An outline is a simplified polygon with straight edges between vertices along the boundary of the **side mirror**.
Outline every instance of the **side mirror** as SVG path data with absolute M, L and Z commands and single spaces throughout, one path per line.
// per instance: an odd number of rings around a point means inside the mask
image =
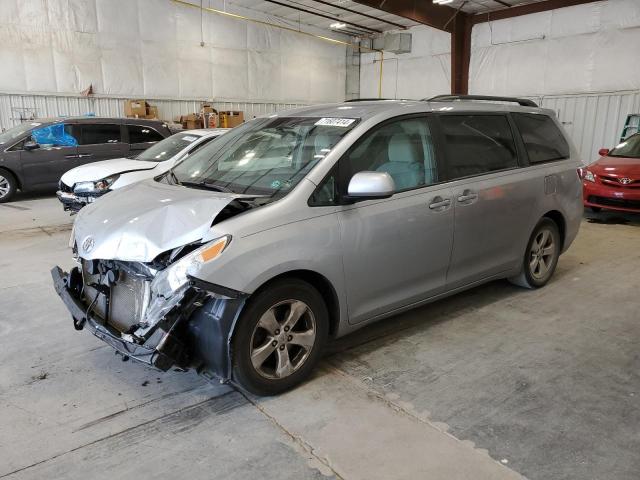
M 359 201 L 373 199 L 389 198 L 394 194 L 395 188 L 395 184 L 393 178 L 386 172 L 364 171 L 355 174 L 351 179 L 348 186 L 347 194 L 347 198 L 353 201 Z
M 32 140 L 28 140 L 30 141 L 25 142 L 24 146 L 24 150 L 29 151 L 31 151 L 40 148 L 40 145 L 34 141 Z
M 606 148 L 601 148 L 598 152 L 599 155 L 602 156 L 607 156 L 609 154 L 610 150 Z

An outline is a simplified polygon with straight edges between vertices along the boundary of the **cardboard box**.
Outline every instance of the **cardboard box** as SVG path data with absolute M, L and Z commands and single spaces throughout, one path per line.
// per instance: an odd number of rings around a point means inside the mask
M 219 117 L 219 126 L 222 128 L 232 128 L 241 124 L 244 122 L 244 116 L 242 111 L 222 111 L 218 113 Z
M 156 106 L 149 105 L 147 109 L 147 112 L 145 116 L 146 119 L 159 119 L 158 114 L 158 107 Z
M 147 114 L 147 110 L 148 106 L 149 106 L 145 100 L 126 100 L 124 106 L 124 112 L 126 117 L 137 118 L 144 118 Z
M 198 129 L 203 128 L 203 124 L 201 116 L 197 114 L 193 113 L 188 115 L 182 116 L 180 118 L 180 123 L 182 123 L 184 129 Z

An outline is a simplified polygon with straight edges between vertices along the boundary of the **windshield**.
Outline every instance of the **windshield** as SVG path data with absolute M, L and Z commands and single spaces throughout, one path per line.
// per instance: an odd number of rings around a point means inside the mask
M 211 144 L 198 151 L 173 169 L 172 179 L 186 186 L 205 188 L 236 193 L 266 195 L 286 194 L 290 190 L 303 178 L 311 168 L 326 156 L 342 137 L 356 125 L 356 119 L 334 118 L 288 117 L 279 117 L 254 120 L 234 129 Z
M 198 140 L 202 138 L 201 136 L 187 133 L 177 133 L 153 145 L 135 157 L 136 160 L 159 162 L 170 159 L 176 155 L 181 151 Z
M 13 141 L 17 140 L 30 130 L 41 125 L 41 123 L 35 122 L 28 122 L 13 127 L 9 129 L 4 132 L 0 133 L 0 145 L 13 143 Z
M 618 145 L 609 152 L 608 156 L 615 157 L 621 157 L 640 158 L 640 134 L 634 134 Z

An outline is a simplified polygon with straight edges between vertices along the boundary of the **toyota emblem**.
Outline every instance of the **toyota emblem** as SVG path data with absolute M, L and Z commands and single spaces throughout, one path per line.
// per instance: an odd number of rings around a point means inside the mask
M 625 177 L 623 178 L 619 178 L 619 182 L 623 184 L 623 185 L 627 185 L 633 182 L 633 180 L 629 178 Z
M 93 248 L 95 244 L 95 239 L 91 236 L 87 236 L 84 240 L 82 244 L 82 248 L 85 253 L 89 253 Z

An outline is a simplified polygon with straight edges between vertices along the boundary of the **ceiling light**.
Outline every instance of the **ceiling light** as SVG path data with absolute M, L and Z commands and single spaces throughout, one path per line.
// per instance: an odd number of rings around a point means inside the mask
M 344 23 L 337 22 L 330 24 L 330 28 L 337 29 L 342 29 L 346 27 L 346 24 Z

